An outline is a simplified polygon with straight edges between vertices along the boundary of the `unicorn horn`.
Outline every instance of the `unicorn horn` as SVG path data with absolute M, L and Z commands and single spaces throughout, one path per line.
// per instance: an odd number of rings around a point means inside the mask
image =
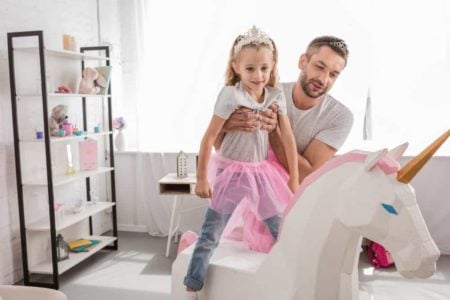
M 450 130 L 448 130 L 443 134 L 424 150 L 410 161 L 403 167 L 398 171 L 397 176 L 397 180 L 405 184 L 410 182 L 414 177 L 428 161 L 446 140 L 450 135 Z

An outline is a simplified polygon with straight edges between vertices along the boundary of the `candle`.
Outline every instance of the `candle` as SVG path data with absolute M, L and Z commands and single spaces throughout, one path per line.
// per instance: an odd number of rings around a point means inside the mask
M 67 144 L 67 150 L 68 166 L 66 172 L 67 175 L 71 175 L 75 174 L 75 169 L 73 167 L 72 157 L 70 144 Z

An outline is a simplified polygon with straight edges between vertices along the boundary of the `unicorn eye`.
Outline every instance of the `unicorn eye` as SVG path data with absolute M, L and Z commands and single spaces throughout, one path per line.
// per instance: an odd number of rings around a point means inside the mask
M 398 213 L 394 206 L 389 204 L 381 203 L 383 204 L 381 204 L 384 209 L 391 214 L 398 215 Z

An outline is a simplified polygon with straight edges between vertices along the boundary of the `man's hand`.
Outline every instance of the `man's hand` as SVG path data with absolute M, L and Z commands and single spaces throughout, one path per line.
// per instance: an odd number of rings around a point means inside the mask
M 261 128 L 267 130 L 268 132 L 272 132 L 277 126 L 278 107 L 276 104 L 272 104 L 267 110 L 260 113 L 261 115 Z
M 240 131 L 254 132 L 260 125 L 261 115 L 252 111 L 251 109 L 245 107 L 241 107 L 231 114 L 229 118 L 225 123 L 222 129 L 224 132 Z

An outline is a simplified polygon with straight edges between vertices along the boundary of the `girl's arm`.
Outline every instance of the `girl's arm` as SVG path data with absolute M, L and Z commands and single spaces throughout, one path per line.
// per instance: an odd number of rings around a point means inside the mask
M 297 149 L 294 136 L 290 124 L 288 117 L 285 115 L 279 115 L 279 123 L 281 135 L 282 142 L 284 146 L 288 167 L 289 175 L 289 180 L 288 185 L 292 192 L 295 193 L 298 187 L 299 179 Z
M 202 198 L 211 198 L 212 194 L 212 190 L 208 181 L 207 174 L 208 164 L 211 154 L 212 148 L 216 139 L 222 128 L 226 120 L 219 117 L 214 114 L 209 125 L 202 139 L 199 154 L 197 173 L 196 175 L 197 179 L 195 191 L 196 195 Z

